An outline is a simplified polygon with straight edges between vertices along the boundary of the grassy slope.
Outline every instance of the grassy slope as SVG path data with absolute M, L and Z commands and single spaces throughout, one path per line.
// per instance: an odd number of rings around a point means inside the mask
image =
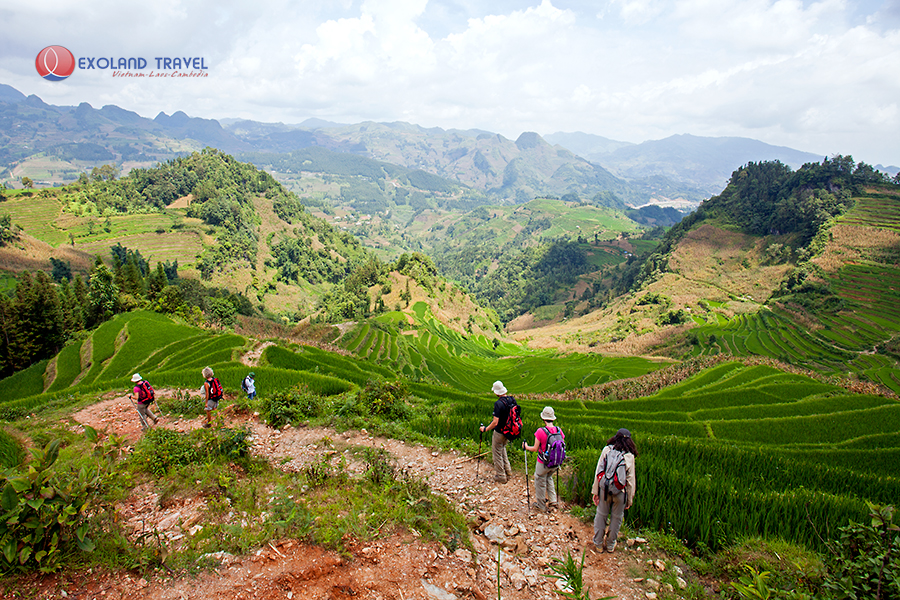
M 788 538 L 815 547 L 802 505 L 812 501 L 811 517 L 817 523 L 865 516 L 863 498 L 885 503 L 899 490 L 900 440 L 893 425 L 900 416 L 900 404 L 890 398 L 847 394 L 841 388 L 770 367 L 723 363 L 648 397 L 593 403 L 578 398 L 552 401 L 566 432 L 575 477 L 565 483 L 566 495 L 583 498 L 599 451 L 612 431 L 623 426 L 631 428 L 642 451 L 643 494 L 656 500 L 639 504 L 630 514 L 631 524 L 658 527 L 668 522 L 686 539 L 715 546 L 743 535 L 765 533 L 780 519 Z M 490 382 L 500 377 L 514 394 L 571 390 L 591 382 L 638 376 L 655 377 L 657 365 L 635 358 L 622 359 L 528 351 L 510 344 L 495 345 L 482 335 L 453 332 L 436 321 L 422 302 L 412 306 L 416 328 L 407 336 L 396 328 L 407 316 L 390 313 L 346 335 L 347 344 L 364 355 L 347 356 L 300 345 L 269 346 L 255 370 L 262 401 L 274 391 L 300 384 L 325 397 L 348 393 L 374 380 L 394 380 L 398 371 L 409 372 L 409 391 L 423 404 L 409 426 L 424 434 L 453 439 L 471 439 L 478 424 L 491 416 Z M 46 362 L 1 382 L 0 416 L 15 420 L 43 407 L 65 405 L 69 398 L 95 397 L 106 390 L 128 389 L 130 372 L 138 370 L 157 387 L 197 388 L 202 365 L 212 364 L 227 390 L 235 395 L 248 368 L 237 360 L 252 345 L 243 336 L 210 333 L 175 323 L 154 313 L 139 312 L 120 315 L 94 332 L 90 340 L 95 360 L 78 384 L 51 393 L 21 397 L 43 389 Z M 526 431 L 534 430 L 546 400 L 535 394 L 520 398 Z M 57 375 L 79 369 L 77 352 L 66 351 L 57 358 Z M 858 472 L 850 479 L 823 468 L 823 455 L 829 465 Z M 780 476 L 768 482 L 765 473 L 774 463 Z M 717 476 L 712 479 L 692 472 L 697 468 Z M 686 498 L 694 498 L 695 505 L 682 505 Z
M 857 373 L 900 393 L 900 365 L 895 357 L 876 349 L 900 335 L 900 296 L 892 283 L 900 280 L 897 262 L 900 234 L 900 195 L 872 192 L 856 199 L 855 207 L 839 219 L 831 229 L 824 253 L 814 261 L 825 273 L 825 280 L 845 304 L 837 314 L 769 299 L 793 265 L 766 263 L 765 250 L 769 245 L 789 241 L 779 236 L 756 237 L 725 230 L 708 222 L 686 234 L 669 258 L 669 270 L 643 291 L 614 300 L 606 309 L 550 327 L 514 333 L 514 337 L 536 347 L 588 349 L 589 345 L 601 351 L 635 354 L 660 351 L 674 356 L 728 353 L 738 356 L 763 355 L 825 373 Z M 654 322 L 662 312 L 680 307 L 691 311 L 692 323 L 660 329 Z M 646 293 L 663 294 L 672 300 L 671 305 L 637 304 Z

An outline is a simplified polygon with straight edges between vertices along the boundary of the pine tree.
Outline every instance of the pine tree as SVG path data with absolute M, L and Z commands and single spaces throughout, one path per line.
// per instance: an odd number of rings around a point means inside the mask
M 0 293 L 0 378 L 3 378 L 13 373 L 14 369 L 11 358 L 11 351 L 15 336 L 15 313 L 13 303 L 5 294 Z
M 147 289 L 148 300 L 155 301 L 163 289 L 168 285 L 168 281 L 163 264 L 158 262 L 156 270 L 150 274 Z
M 101 263 L 92 270 L 87 297 L 88 303 L 86 325 L 91 328 L 105 321 L 114 315 L 118 306 L 118 288 L 115 283 L 112 271 Z

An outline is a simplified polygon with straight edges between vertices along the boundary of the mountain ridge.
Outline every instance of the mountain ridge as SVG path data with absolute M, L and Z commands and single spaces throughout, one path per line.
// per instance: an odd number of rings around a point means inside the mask
M 7 167 L 0 177 L 12 185 L 26 174 L 39 185 L 51 185 L 74 180 L 78 173 L 109 162 L 109 158 L 40 166 L 40 151 L 61 144 L 98 143 L 114 156 L 115 163 L 124 171 L 135 166 L 145 167 L 209 145 L 227 152 L 288 152 L 313 146 L 359 154 L 445 177 L 486 192 L 498 202 L 520 203 L 537 197 L 573 194 L 589 200 L 598 194 L 614 194 L 631 207 L 652 204 L 691 210 L 704 199 L 720 191 L 732 171 L 749 161 L 778 159 L 796 168 L 798 161 L 819 160 L 821 156 L 767 144 L 747 138 L 704 138 L 687 134 L 633 144 L 579 132 L 542 135 L 524 131 L 514 142 L 497 133 L 474 129 L 428 128 L 404 122 L 343 124 L 312 118 L 299 124 L 265 123 L 240 119 L 210 119 L 190 116 L 180 109 L 171 115 L 162 112 L 151 119 L 112 104 L 96 109 L 85 102 L 76 107 L 50 106 L 34 95 L 27 97 L 11 86 L 0 83 L 0 168 Z M 711 169 L 704 163 L 712 161 L 716 165 Z

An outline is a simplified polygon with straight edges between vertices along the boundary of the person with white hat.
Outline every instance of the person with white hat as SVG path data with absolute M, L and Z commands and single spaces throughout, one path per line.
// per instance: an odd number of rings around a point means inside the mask
M 132 393 L 129 397 L 135 404 L 141 420 L 142 429 L 145 430 L 150 427 L 149 423 L 151 419 L 154 425 L 158 422 L 158 418 L 150 409 L 150 404 L 155 400 L 155 393 L 151 385 L 146 381 L 137 372 L 132 376 L 131 381 L 135 384 Z
M 543 513 L 557 508 L 557 495 L 553 477 L 560 467 L 561 462 L 554 464 L 565 458 L 564 446 L 564 435 L 561 429 L 555 424 L 556 418 L 553 407 L 547 406 L 542 411 L 540 416 L 545 424 L 536 430 L 534 445 L 530 446 L 523 440 L 523 448 L 528 451 L 538 453 L 535 467 L 534 480 L 536 499 L 533 508 Z M 558 446 L 556 442 L 561 443 L 562 452 L 560 457 L 548 455 L 548 443 L 552 439 L 553 445 Z
M 496 381 L 492 387 L 492 392 L 498 397 L 494 404 L 492 421 L 487 426 L 481 425 L 480 432 L 493 431 L 492 438 L 492 459 L 495 470 L 494 481 L 505 485 L 512 476 L 512 469 L 508 458 L 506 446 L 510 438 L 505 434 L 498 431 L 498 427 L 504 427 L 508 420 L 509 414 L 513 407 L 518 410 L 515 399 L 507 394 L 507 390 L 501 381 Z

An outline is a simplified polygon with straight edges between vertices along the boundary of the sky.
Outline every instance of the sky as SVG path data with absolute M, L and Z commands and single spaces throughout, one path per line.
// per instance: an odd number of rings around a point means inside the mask
M 55 105 L 116 105 L 149 118 L 182 110 L 191 117 L 244 119 L 295 124 L 312 117 L 342 123 L 402 121 L 428 127 L 488 130 L 512 139 L 527 131 L 547 134 L 580 131 L 634 144 L 678 134 L 746 137 L 827 156 L 842 154 L 873 165 L 900 165 L 900 0 L 668 0 L 211 0 L 135 2 L 128 0 L 4 0 L 0 8 L 0 82 Z M 53 44 L 67 47 L 75 57 L 147 58 L 145 73 L 155 70 L 155 57 L 202 57 L 204 78 L 121 78 L 108 69 L 78 69 L 64 81 L 50 82 L 39 77 L 34 64 L 40 50 Z

